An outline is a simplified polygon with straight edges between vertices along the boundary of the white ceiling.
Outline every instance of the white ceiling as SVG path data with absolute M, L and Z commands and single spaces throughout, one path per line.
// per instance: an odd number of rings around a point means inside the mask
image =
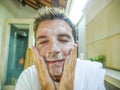
M 17 18 L 34 18 L 34 17 L 37 12 L 37 11 L 30 7 L 26 5 L 27 6 L 22 6 L 22 4 L 18 2 L 20 1 L 18 0 L 1 0 L 0 3 L 9 11 L 14 15 L 12 16 L 15 16 Z M 107 5 L 108 5 L 108 3 L 112 0 L 88 0 L 88 1 L 84 9 L 83 10 L 83 11 L 86 15 L 86 22 L 89 23 L 96 15 L 98 13 Z
M 30 7 L 28 5 L 24 6 L 18 1 L 20 0 L 1 0 L 0 3 L 1 4 L 15 17 L 18 18 L 33 18 L 34 16 L 37 12 L 37 11 Z

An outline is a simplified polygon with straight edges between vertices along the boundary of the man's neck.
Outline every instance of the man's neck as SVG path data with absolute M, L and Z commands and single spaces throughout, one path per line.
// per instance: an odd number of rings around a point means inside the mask
M 59 84 L 59 82 L 54 82 L 57 90 L 58 90 Z

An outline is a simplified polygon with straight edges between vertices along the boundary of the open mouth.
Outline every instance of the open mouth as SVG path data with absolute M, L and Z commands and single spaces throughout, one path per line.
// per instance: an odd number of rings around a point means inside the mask
M 63 62 L 65 60 L 61 59 L 63 60 L 58 60 L 50 61 L 46 61 L 47 63 L 52 64 L 58 64 Z

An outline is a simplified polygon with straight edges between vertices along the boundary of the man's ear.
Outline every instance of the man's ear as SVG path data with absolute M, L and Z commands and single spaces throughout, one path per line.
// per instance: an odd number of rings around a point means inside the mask
M 77 47 L 77 59 L 78 57 L 78 50 L 79 44 Z M 74 42 L 78 44 L 78 41 Z

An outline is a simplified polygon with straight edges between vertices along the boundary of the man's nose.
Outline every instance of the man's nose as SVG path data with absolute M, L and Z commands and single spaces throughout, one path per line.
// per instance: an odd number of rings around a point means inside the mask
M 57 41 L 53 40 L 50 44 L 50 48 L 49 46 L 50 50 L 49 48 L 49 54 L 56 54 L 60 52 L 60 46 Z

